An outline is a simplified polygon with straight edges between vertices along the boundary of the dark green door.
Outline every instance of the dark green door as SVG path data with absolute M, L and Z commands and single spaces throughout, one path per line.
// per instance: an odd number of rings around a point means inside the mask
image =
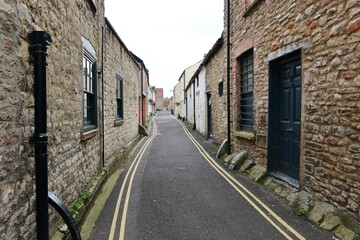
M 273 64 L 273 68 L 272 70 L 274 73 L 272 81 L 273 83 L 274 93 L 269 100 L 274 102 L 270 106 L 272 114 L 270 114 L 272 123 L 269 127 L 269 131 L 273 131 L 269 136 L 269 140 L 272 144 L 269 148 L 271 159 L 269 159 L 272 172 L 273 171 L 279 171 L 295 179 L 299 179 L 300 151 L 301 117 L 301 65 L 300 52 L 297 54 L 292 54 L 279 60 L 276 64 Z

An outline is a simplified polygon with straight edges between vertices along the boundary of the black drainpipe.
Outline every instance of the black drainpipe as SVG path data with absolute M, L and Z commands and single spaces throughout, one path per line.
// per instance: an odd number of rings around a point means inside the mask
M 104 48 L 105 40 L 104 31 L 104 27 L 102 27 L 102 50 L 101 54 L 102 62 L 101 71 L 102 87 L 102 120 L 101 139 L 102 150 L 101 157 L 101 170 L 105 165 L 105 139 L 104 141 L 105 135 L 105 131 L 104 112 Z
M 35 167 L 36 189 L 36 217 L 37 239 L 45 240 L 49 239 L 48 210 L 48 171 L 47 167 L 48 155 L 47 146 L 48 142 L 47 125 L 47 101 L 46 78 L 46 66 L 47 46 L 52 43 L 51 35 L 49 33 L 42 31 L 34 31 L 29 33 L 29 39 L 31 44 L 29 50 L 33 56 L 34 62 L 34 98 L 35 102 L 34 109 L 35 127 L 34 134 L 32 141 L 35 147 Z
M 143 92 L 143 62 L 141 62 L 141 123 L 144 127 L 145 126 L 144 121 L 144 111 L 143 106 L 144 108 L 143 99 L 144 101 L 143 97 L 144 99 Z
M 193 130 L 196 130 L 196 118 L 195 113 L 196 115 L 195 104 L 195 85 L 196 87 L 195 83 L 195 79 L 194 78 L 193 87 L 193 111 L 194 119 Z M 198 81 L 198 76 L 196 78 Z
M 230 123 L 231 125 L 230 110 L 230 69 L 231 71 L 230 62 L 230 49 L 231 45 L 230 40 L 230 1 L 232 0 L 227 0 L 227 113 L 228 111 L 227 118 L 227 122 L 228 130 L 227 128 L 228 148 L 228 154 L 232 153 L 231 152 L 231 136 L 230 129 L 231 131 Z

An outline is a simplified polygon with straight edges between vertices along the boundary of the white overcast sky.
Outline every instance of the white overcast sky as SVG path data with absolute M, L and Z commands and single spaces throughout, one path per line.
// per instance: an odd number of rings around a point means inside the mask
M 183 70 L 189 66 L 203 59 L 203 55 L 209 51 L 220 36 L 223 30 L 223 16 L 224 0 L 105 0 L 105 14 L 128 49 L 134 53 L 144 61 L 146 66 L 149 70 L 150 78 L 150 84 L 159 88 L 164 88 L 164 97 L 169 97 L 173 95 L 171 91 L 176 84 Z

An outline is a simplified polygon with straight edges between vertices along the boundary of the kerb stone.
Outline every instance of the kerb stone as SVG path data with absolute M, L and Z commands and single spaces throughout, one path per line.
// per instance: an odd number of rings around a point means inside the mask
M 333 230 L 333 229 L 341 224 L 341 222 L 340 218 L 331 213 L 330 213 L 326 215 L 323 222 L 320 225 L 320 227 L 326 230 L 330 230 L 329 231 Z
M 255 165 L 251 170 L 249 174 L 249 176 L 250 180 L 255 181 L 257 181 L 263 177 L 264 177 L 267 171 L 266 172 L 266 168 L 260 165 Z
M 310 212 L 308 217 L 314 222 L 319 224 L 324 217 L 327 213 L 334 212 L 334 207 L 328 204 L 321 202 L 317 202 L 319 203 L 316 203 L 312 210 Z

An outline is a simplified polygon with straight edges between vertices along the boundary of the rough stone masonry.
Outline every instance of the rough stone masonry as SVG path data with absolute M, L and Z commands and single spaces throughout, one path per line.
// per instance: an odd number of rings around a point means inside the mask
M 253 1 L 237 0 L 231 2 L 231 79 L 232 139 L 234 151 L 247 150 L 250 157 L 258 164 L 269 166 L 268 137 L 273 129 L 269 129 L 269 114 L 270 110 L 269 95 L 270 79 L 269 66 L 271 62 L 292 52 L 300 49 L 302 86 L 301 93 L 301 128 L 299 181 L 301 188 L 325 197 L 327 201 L 339 208 L 347 211 L 359 220 L 360 216 L 360 77 L 360 4 L 358 0 L 335 1 L 325 0 L 319 1 L 315 0 L 299 1 L 292 0 L 280 1 L 257 0 Z M 253 131 L 248 132 L 252 137 L 242 131 L 239 126 L 240 102 L 240 93 L 239 58 L 247 51 L 253 49 L 254 71 L 253 109 L 254 121 Z
M 33 64 L 29 51 L 28 32 L 35 30 L 48 31 L 52 36 L 53 42 L 48 51 L 47 62 L 48 121 L 49 143 L 48 150 L 49 190 L 59 197 L 69 208 L 92 178 L 101 171 L 102 167 L 117 158 L 131 142 L 137 139 L 138 134 L 137 121 L 138 117 L 137 104 L 140 91 L 140 68 L 124 44 L 115 37 L 115 33 L 106 28 L 104 37 L 102 30 L 105 26 L 104 11 L 104 1 L 84 0 L 69 1 L 65 0 L 39 1 L 13 0 L 1 0 L 0 17 L 0 176 L 0 240 L 21 239 L 35 239 L 35 185 L 33 147 L 29 141 L 34 131 L 33 72 Z M 95 63 L 96 68 L 94 73 L 96 81 L 95 90 L 96 124 L 94 130 L 88 131 L 84 128 L 83 76 L 84 78 L 83 59 L 85 47 L 89 48 Z M 124 80 L 124 118 L 120 121 L 116 121 L 116 112 L 115 75 L 118 71 Z M 58 215 L 50 211 L 50 235 L 57 228 L 59 221 Z M 103 61 L 101 52 L 105 49 L 104 53 L 107 61 Z M 104 147 L 102 131 L 106 134 Z M 102 43 L 103 36 L 106 41 L 106 46 Z M 104 106 L 101 105 L 104 94 Z

